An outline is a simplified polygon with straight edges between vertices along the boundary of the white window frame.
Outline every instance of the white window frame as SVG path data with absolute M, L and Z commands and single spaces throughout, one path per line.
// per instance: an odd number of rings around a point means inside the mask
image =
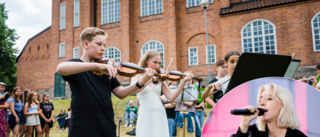
M 74 0 L 74 27 L 79 27 L 80 25 L 80 0 Z M 75 4 L 78 3 L 78 5 Z
M 140 17 L 148 16 L 158 14 L 160 14 L 164 12 L 163 5 L 163 1 L 165 0 L 161 0 L 162 4 L 161 5 L 161 12 L 157 12 L 157 0 L 146 0 L 147 2 L 147 14 L 145 15 L 143 15 L 144 10 L 143 12 L 142 7 L 143 9 L 142 4 L 142 0 L 140 0 Z M 154 5 L 155 7 L 155 13 L 153 14 L 150 13 L 149 2 L 152 1 L 156 4 Z
M 77 48 L 73 48 L 73 58 L 75 59 L 79 59 L 80 57 L 80 51 L 79 47 L 75 47 Z M 76 50 L 78 50 L 78 53 L 76 55 Z
M 105 24 L 117 22 L 120 22 L 121 18 L 121 1 L 119 0 L 111 0 L 113 1 L 105 0 L 108 2 L 104 2 L 104 0 L 101 0 L 101 24 Z M 113 16 L 114 21 L 109 21 L 109 8 L 108 4 L 112 2 L 114 2 L 113 10 L 114 18 Z M 119 1 L 119 16 L 116 16 L 116 11 L 115 13 L 116 6 L 115 2 L 118 1 Z M 106 13 L 104 13 L 103 10 L 104 7 L 103 7 L 105 3 L 107 3 L 106 8 Z M 106 22 L 104 22 L 104 15 L 106 14 Z M 119 20 L 116 19 L 119 17 Z
M 59 46 L 59 58 L 65 57 L 65 43 L 60 43 Z M 63 50 L 62 48 L 63 46 Z
M 157 44 L 157 42 L 161 44 L 162 46 L 163 52 L 159 52 L 157 46 L 155 50 L 157 50 L 161 55 L 162 53 L 162 57 L 163 61 L 162 59 L 161 65 L 162 65 L 164 69 L 165 67 L 165 47 L 164 49 L 165 46 L 160 42 L 156 40 L 151 40 L 147 42 L 141 47 L 140 51 L 141 55 L 141 59 L 142 58 L 144 54 L 143 53 L 143 49 L 145 46 L 149 46 L 149 43 L 154 42 L 156 42 Z M 150 47 L 147 47 L 149 48 L 145 51 L 148 52 L 146 51 L 150 50 Z
M 66 21 L 66 3 L 61 3 L 60 6 L 60 30 L 64 30 L 65 29 Z
M 200 6 L 200 4 L 201 0 L 186 0 L 186 7 L 188 8 L 193 7 Z M 188 6 L 189 2 L 189 1 L 193 1 L 194 5 L 195 6 Z M 210 2 L 208 3 L 213 3 L 213 0 L 207 0 Z M 199 5 L 197 5 L 197 1 L 199 1 Z
M 214 48 L 214 62 L 211 62 L 210 64 L 216 63 L 217 60 L 216 55 L 216 46 L 214 43 L 213 45 L 209 45 L 210 47 L 213 46 Z M 208 50 L 208 46 L 206 46 L 206 64 L 209 64 L 209 58 Z
M 319 28 L 314 28 L 314 26 L 313 21 L 319 16 L 320 19 L 320 12 L 316 14 L 311 20 L 312 32 L 313 46 L 314 52 L 320 52 L 320 50 L 316 50 L 316 41 L 315 37 L 314 30 L 316 30 L 320 31 L 320 26 L 317 27 Z
M 253 23 L 258 21 L 262 21 L 262 27 L 263 49 L 263 50 L 266 55 L 266 51 L 265 38 L 267 36 L 273 36 L 270 34 L 266 35 L 265 33 L 264 26 L 264 21 L 270 24 L 273 28 L 274 41 L 275 51 L 275 56 L 277 53 L 277 47 L 276 30 L 276 26 L 271 22 L 267 20 L 261 19 L 256 19 L 251 21 L 245 25 L 244 26 L 241 30 L 241 38 L 242 52 L 246 52 L 244 50 L 244 42 L 243 31 L 247 26 L 251 24 L 251 35 L 253 52 L 251 53 L 256 53 L 254 49 L 254 38 L 258 36 L 254 36 L 253 25 Z
M 113 48 L 114 49 L 113 52 L 113 56 L 114 54 L 113 58 L 111 58 L 109 59 L 114 59 L 115 62 L 119 62 L 115 60 L 118 59 L 119 59 L 120 62 L 121 58 L 121 52 L 118 48 L 114 47 L 109 47 L 105 49 L 104 54 L 103 56 L 107 58 L 109 58 L 109 53 L 108 54 L 109 50 L 109 49 Z M 117 58 L 115 58 L 116 53 L 115 55 L 116 51 L 119 51 L 119 57 Z M 105 53 L 107 53 L 107 56 L 105 56 Z
M 188 47 L 188 62 L 189 66 L 194 66 L 199 65 L 199 60 L 198 51 L 198 47 Z M 190 60 L 191 55 L 190 57 L 190 50 L 192 49 L 196 49 L 197 51 L 196 55 L 197 57 L 197 64 L 191 64 L 191 58 Z

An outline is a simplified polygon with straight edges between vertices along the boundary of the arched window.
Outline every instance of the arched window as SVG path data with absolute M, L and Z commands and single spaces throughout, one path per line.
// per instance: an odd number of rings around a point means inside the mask
M 255 20 L 250 22 L 246 25 L 243 28 L 241 32 L 242 44 L 242 51 L 245 52 L 261 53 L 270 54 L 277 54 L 276 37 L 275 27 L 274 24 L 266 20 L 264 20 L 258 19 L 260 20 Z
M 314 51 L 320 51 L 320 12 L 314 16 L 311 21 L 312 29 L 313 39 L 313 43 Z
M 120 62 L 121 56 L 120 50 L 114 47 L 109 47 L 105 50 L 104 55 L 104 57 L 112 59 L 116 60 L 114 61 L 116 62 Z
M 145 44 L 144 45 L 141 49 L 141 57 L 149 50 L 155 50 L 159 52 L 161 56 L 162 59 L 161 64 L 161 68 L 164 68 L 164 48 L 163 44 L 159 43 L 161 42 L 155 41 L 150 41 Z

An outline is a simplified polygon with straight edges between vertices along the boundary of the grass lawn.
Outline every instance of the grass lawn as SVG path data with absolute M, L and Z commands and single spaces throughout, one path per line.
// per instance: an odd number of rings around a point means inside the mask
M 113 106 L 115 115 L 117 117 L 122 117 L 124 113 L 124 107 L 126 102 L 130 100 L 137 102 L 136 101 L 136 96 L 130 96 L 122 100 L 116 97 L 112 97 Z M 57 116 L 60 112 L 61 108 L 68 109 L 70 105 L 71 99 L 63 99 L 59 100 L 55 100 L 51 101 L 53 104 L 55 109 L 55 113 Z M 68 133 L 68 131 L 62 131 L 60 132 L 59 126 L 57 121 L 56 121 L 50 131 L 50 137 L 67 137 Z M 130 127 L 124 127 L 124 124 L 121 124 L 120 127 L 120 137 L 133 137 L 125 133 L 128 132 L 132 130 L 135 126 L 128 128 Z M 115 123 L 117 126 L 117 133 L 118 135 L 118 130 L 119 118 L 115 118 Z M 211 109 L 205 109 L 206 112 L 208 115 Z M 124 123 L 126 122 L 124 121 L 123 121 Z M 205 119 L 206 121 L 206 116 Z M 12 137 L 12 132 L 11 135 Z

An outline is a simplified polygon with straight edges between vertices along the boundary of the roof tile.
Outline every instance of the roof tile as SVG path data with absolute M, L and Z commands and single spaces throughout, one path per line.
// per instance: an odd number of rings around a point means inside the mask
M 267 7 L 275 6 L 292 3 L 304 1 L 310 1 L 308 0 L 250 0 L 252 1 L 239 2 L 235 3 L 231 3 L 230 7 L 226 8 L 221 8 L 220 11 L 220 15 L 232 14 L 233 13 L 250 10 L 262 8 Z

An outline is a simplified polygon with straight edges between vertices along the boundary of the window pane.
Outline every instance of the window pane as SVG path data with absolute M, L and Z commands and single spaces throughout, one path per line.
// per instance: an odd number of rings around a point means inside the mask
M 163 7 L 162 9 L 163 4 L 163 0 L 141 0 L 141 16 L 145 16 L 149 15 L 158 14 L 163 12 Z
M 243 51 L 245 52 L 264 53 L 269 54 L 273 54 L 277 53 L 275 51 L 276 48 L 274 35 L 275 30 L 272 24 L 267 21 L 259 20 L 258 21 L 254 21 L 246 26 L 245 27 L 242 32 Z M 251 33 L 251 27 L 253 31 Z M 252 47 L 254 44 L 254 48 Z
M 102 24 L 111 23 L 120 21 L 120 0 L 107 0 L 109 1 L 103 0 L 102 7 Z

